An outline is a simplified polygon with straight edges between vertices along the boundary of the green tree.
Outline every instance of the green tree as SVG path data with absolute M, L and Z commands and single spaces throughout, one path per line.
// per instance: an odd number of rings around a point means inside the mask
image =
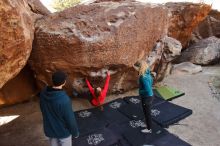
M 65 9 L 73 6 L 79 3 L 81 1 L 79 0 L 54 0 L 53 5 L 52 3 L 52 7 L 58 11 L 61 11 Z

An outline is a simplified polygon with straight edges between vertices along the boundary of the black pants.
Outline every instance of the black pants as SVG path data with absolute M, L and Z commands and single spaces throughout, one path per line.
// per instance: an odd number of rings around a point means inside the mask
M 142 104 L 142 106 L 144 114 L 145 120 L 147 127 L 148 130 L 152 129 L 152 122 L 151 111 L 151 107 L 154 97 L 152 96 L 141 96 Z

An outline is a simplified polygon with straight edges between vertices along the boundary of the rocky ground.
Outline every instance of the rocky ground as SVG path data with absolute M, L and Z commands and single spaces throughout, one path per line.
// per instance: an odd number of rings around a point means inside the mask
M 169 127 L 169 131 L 177 135 L 182 139 L 194 146 L 220 146 L 220 129 L 219 125 L 220 121 L 220 98 L 218 94 L 220 90 L 219 86 L 220 82 L 220 66 L 216 66 L 212 67 L 207 67 L 203 68 L 203 72 L 195 75 L 172 75 L 166 78 L 161 84 L 166 84 L 184 91 L 186 95 L 182 97 L 175 99 L 173 102 L 179 105 L 189 108 L 193 110 L 193 114 L 189 117 L 181 121 L 177 124 Z M 13 106 L 0 109 L 0 123 L 2 123 L 2 116 L 8 116 L 19 115 L 19 117 L 12 121 L 4 125 L 0 125 L 0 138 L 1 136 L 0 145 L 3 146 L 48 146 L 47 138 L 44 136 L 42 128 L 42 121 L 41 114 L 39 109 L 38 100 L 34 100 L 29 102 Z M 89 103 L 82 99 L 73 99 L 74 110 L 78 110 L 90 107 Z M 129 95 L 137 95 L 137 90 L 133 90 L 121 95 L 112 95 L 107 97 L 107 102 L 118 97 L 121 97 Z

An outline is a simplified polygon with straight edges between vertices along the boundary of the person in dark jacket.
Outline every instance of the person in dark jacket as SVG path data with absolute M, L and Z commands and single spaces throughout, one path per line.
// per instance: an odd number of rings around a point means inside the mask
M 71 101 L 69 97 L 63 89 L 62 89 L 66 82 L 66 74 L 61 71 L 56 71 L 52 76 L 52 81 L 53 85 L 52 87 L 48 86 L 41 91 L 40 94 L 40 108 L 42 113 L 43 119 L 43 123 L 44 131 L 45 135 L 49 138 L 51 146 L 72 146 L 72 136 L 76 138 L 79 136 L 79 132 L 77 124 L 74 113 L 72 109 L 72 106 Z
M 143 110 L 145 116 L 145 120 L 146 122 L 147 128 L 142 130 L 143 133 L 151 133 L 152 131 L 152 123 L 151 110 L 151 106 L 153 99 L 153 91 L 152 87 L 153 83 L 153 79 L 150 73 L 149 67 L 146 61 L 139 61 L 134 64 L 134 68 L 139 72 L 139 96 L 141 97 Z

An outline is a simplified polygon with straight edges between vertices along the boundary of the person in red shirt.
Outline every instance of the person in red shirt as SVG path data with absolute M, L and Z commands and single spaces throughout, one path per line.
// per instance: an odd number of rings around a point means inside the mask
M 101 87 L 93 88 L 87 78 L 86 81 L 86 82 L 90 92 L 92 96 L 92 98 L 91 103 L 95 106 L 101 106 L 102 111 L 103 109 L 103 107 L 101 105 L 104 103 L 108 89 L 109 85 L 110 78 L 110 74 L 111 73 L 107 72 L 107 75 L 104 87 L 102 90 Z

